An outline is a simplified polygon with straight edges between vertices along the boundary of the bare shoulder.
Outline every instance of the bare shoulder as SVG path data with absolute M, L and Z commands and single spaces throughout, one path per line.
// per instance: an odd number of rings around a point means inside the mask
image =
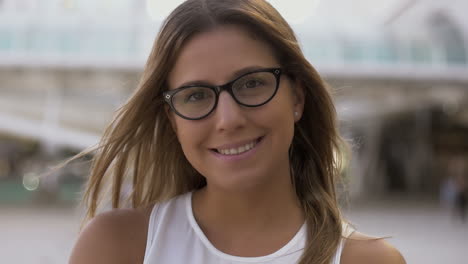
M 147 230 L 151 208 L 143 209 L 119 209 L 110 211 L 99 215 L 93 218 L 85 227 L 82 231 L 72 251 L 69 261 L 70 264 L 90 264 L 97 263 L 102 264 L 111 263 L 115 264 L 134 263 L 142 263 L 146 244 Z
M 341 258 L 341 264 L 372 264 L 376 263 L 383 264 L 406 264 L 405 259 L 397 249 L 383 239 L 368 236 L 358 232 L 354 232 L 346 242 L 344 246 Z

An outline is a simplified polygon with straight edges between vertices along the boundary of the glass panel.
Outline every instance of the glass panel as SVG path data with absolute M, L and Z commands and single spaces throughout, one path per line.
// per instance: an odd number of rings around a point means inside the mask
M 411 43 L 410 50 L 410 56 L 411 60 L 413 63 L 422 64 L 428 64 L 431 62 L 432 58 L 430 48 L 425 42 L 421 41 L 414 41 Z
M 14 47 L 12 47 L 12 42 L 13 34 L 9 31 L 5 29 L 0 29 L 0 51 L 5 51 L 10 50 Z

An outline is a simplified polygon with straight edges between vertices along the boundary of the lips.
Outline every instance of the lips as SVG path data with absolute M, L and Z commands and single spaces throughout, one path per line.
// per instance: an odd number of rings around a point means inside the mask
M 222 146 L 211 150 L 220 154 L 228 156 L 237 155 L 239 155 L 248 151 L 254 148 L 263 138 L 264 137 L 260 137 L 253 140 L 238 144 L 228 145 Z

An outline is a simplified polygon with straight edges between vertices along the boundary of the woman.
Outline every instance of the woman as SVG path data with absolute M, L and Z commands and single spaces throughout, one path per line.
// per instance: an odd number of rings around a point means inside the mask
M 304 57 L 292 30 L 272 6 L 261 0 L 189 0 L 180 5 L 167 19 L 163 25 L 148 61 L 139 87 L 106 131 L 95 160 L 85 197 L 88 204 L 88 215 L 92 220 L 83 231 L 72 253 L 70 263 L 323 263 L 405 263 L 398 251 L 381 239 L 371 239 L 352 230 L 344 221 L 338 207 L 334 186 L 340 169 L 336 156 L 341 153 L 343 144 L 337 132 L 336 115 L 329 92 L 320 77 Z M 113 208 L 121 208 L 121 186 L 130 179 L 132 186 L 129 198 L 133 209 L 118 209 L 95 216 L 102 185 L 107 180 L 111 180 Z

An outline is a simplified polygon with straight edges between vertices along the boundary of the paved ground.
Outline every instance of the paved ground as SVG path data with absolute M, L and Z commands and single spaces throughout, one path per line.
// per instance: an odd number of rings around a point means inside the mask
M 397 247 L 405 257 L 408 263 L 423 264 L 437 264 L 441 263 L 456 264 L 464 264 L 468 263 L 468 223 L 464 223 L 453 217 L 448 210 L 440 208 L 437 202 L 402 199 L 395 201 L 374 201 L 353 205 L 346 215 L 362 232 L 378 236 L 393 236 L 388 241 Z
M 448 216 L 446 211 L 440 209 L 436 202 L 404 200 L 370 201 L 353 204 L 350 210 L 345 213 L 357 226 L 361 231 L 369 234 L 381 236 L 394 236 L 389 241 L 397 247 L 404 255 L 409 263 L 422 263 L 426 264 L 437 263 L 461 264 L 467 263 L 468 253 L 468 225 L 455 221 Z M 36 208 L 26 207 L 16 208 L 0 206 L 0 263 L 29 264 L 62 264 L 66 262 L 78 230 L 78 215 L 72 208 Z

